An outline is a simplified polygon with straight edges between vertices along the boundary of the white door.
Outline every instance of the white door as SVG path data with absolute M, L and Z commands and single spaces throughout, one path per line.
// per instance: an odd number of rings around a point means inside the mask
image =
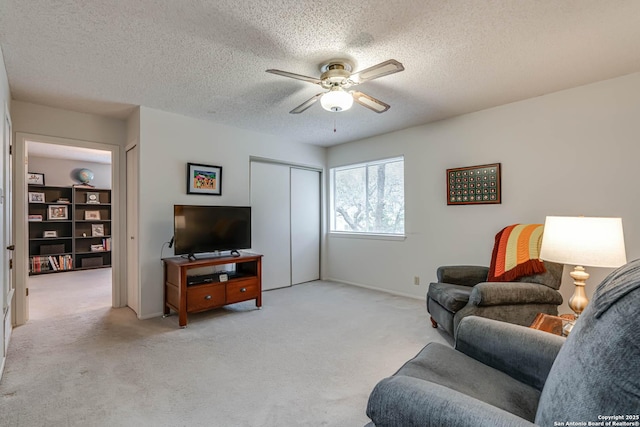
M 266 290 L 291 286 L 291 273 L 290 262 L 291 258 L 290 245 L 290 176 L 289 167 L 281 165 L 259 162 L 251 162 L 251 196 L 252 218 L 252 250 L 263 255 L 262 268 L 262 289 Z
M 13 279 L 13 257 L 15 246 L 13 241 L 12 200 L 12 165 L 11 142 L 12 133 L 9 113 L 5 104 L 4 130 L 2 150 L 2 173 L 0 177 L 0 199 L 1 203 L 0 210 L 0 240 L 3 255 L 1 261 L 3 267 L 0 267 L 2 294 L 0 298 L 0 307 L 2 307 L 2 328 L 0 344 L 2 348 L 1 355 L 3 360 L 6 355 L 12 330 L 12 301 L 14 292 Z M 2 373 L 2 363 L 0 363 L 0 376 Z
M 291 257 L 291 265 L 292 285 L 320 279 L 320 173 L 316 171 L 296 168 L 291 168 Z
M 137 314 L 139 314 L 139 298 L 140 286 L 139 282 L 138 245 L 138 169 L 138 146 L 136 144 L 126 152 L 126 199 L 127 231 L 126 235 L 127 243 L 127 305 Z

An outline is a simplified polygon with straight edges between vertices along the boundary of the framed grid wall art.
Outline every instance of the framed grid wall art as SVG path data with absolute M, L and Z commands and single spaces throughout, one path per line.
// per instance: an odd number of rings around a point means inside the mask
M 447 205 L 496 204 L 501 204 L 501 164 L 498 163 L 484 165 L 447 169 Z

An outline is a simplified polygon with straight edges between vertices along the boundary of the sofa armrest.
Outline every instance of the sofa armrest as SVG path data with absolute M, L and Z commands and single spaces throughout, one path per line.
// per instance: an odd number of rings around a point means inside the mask
M 437 278 L 439 283 L 447 283 L 468 286 L 474 286 L 479 283 L 487 280 L 489 268 L 482 266 L 454 265 L 456 266 L 440 266 L 437 270 Z
M 563 301 L 561 294 L 557 291 L 549 287 L 535 283 L 521 282 L 484 282 L 476 285 L 470 295 L 469 302 L 474 305 L 479 306 L 505 305 L 516 304 L 549 304 L 560 305 Z
M 456 333 L 455 349 L 485 364 L 501 371 L 516 379 L 540 390 L 542 389 L 557 355 L 566 339 L 547 332 L 476 316 L 468 316 L 461 321 Z
M 533 424 L 513 414 L 443 386 L 413 377 L 398 375 L 383 380 L 378 383 L 370 395 L 367 407 L 367 414 L 376 427 L 407 427 L 488 426 L 504 427 L 519 426 L 533 426 Z

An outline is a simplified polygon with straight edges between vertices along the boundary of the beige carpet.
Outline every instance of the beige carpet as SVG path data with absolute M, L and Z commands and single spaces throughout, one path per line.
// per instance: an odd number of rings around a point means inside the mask
M 190 315 L 188 329 L 178 329 L 176 316 L 139 321 L 129 309 L 110 309 L 110 269 L 70 272 L 30 278 L 31 319 L 29 323 L 14 330 L 3 380 L 0 384 L 0 426 L 362 426 L 368 422 L 365 412 L 368 395 L 377 381 L 391 374 L 430 341 L 448 342 L 448 338 L 430 326 L 423 302 L 341 284 L 316 282 L 263 293 L 263 310 L 256 310 L 252 301 L 200 314 Z

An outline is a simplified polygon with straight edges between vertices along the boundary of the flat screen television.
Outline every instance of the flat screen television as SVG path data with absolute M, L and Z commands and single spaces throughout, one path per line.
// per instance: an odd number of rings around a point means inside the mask
M 199 253 L 209 253 L 219 251 L 232 251 L 237 253 L 238 250 L 251 248 L 251 207 L 174 205 L 174 251 L 176 255 L 188 254 L 190 258 Z

